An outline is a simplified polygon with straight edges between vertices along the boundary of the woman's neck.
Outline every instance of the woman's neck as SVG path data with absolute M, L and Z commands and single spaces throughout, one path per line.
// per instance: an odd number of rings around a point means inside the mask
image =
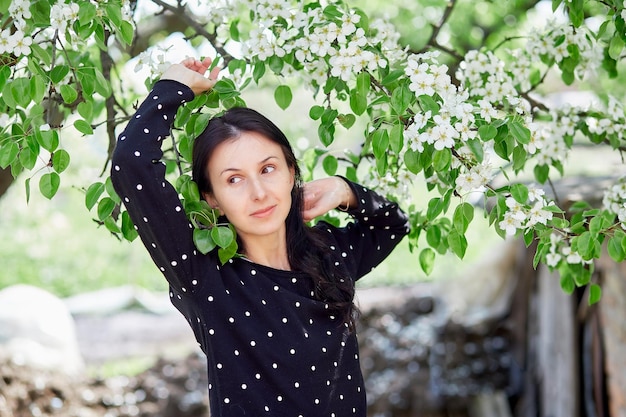
M 288 259 L 286 243 L 286 239 L 249 239 L 249 238 L 243 241 L 243 255 L 249 260 L 255 263 L 276 269 L 290 271 L 291 267 Z

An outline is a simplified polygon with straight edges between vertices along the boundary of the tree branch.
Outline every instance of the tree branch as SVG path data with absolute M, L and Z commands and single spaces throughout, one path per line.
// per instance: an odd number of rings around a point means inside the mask
M 173 6 L 161 0 L 152 0 L 152 2 L 175 15 L 182 21 L 196 32 L 196 34 L 208 40 L 220 55 L 224 61 L 224 68 L 234 58 L 220 45 L 215 34 L 208 32 L 203 25 L 192 18 L 186 9 L 186 6 L 180 2 L 177 2 L 177 6 Z

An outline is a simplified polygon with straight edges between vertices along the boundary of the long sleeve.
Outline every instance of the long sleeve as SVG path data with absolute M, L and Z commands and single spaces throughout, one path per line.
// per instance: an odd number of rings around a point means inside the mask
M 331 232 L 337 241 L 337 247 L 333 246 L 331 250 L 340 251 L 339 256 L 353 278 L 357 280 L 369 272 L 387 257 L 409 231 L 408 218 L 396 203 L 389 201 L 375 192 L 364 187 L 346 180 L 357 197 L 358 205 L 347 212 L 355 219 L 345 227 Z
M 154 87 L 120 135 L 112 159 L 111 179 L 115 189 L 121 198 L 132 219 L 143 242 L 157 266 L 176 290 L 183 293 L 197 284 L 194 275 L 193 266 L 198 262 L 191 262 L 191 258 L 198 256 L 193 243 L 193 229 L 185 214 L 175 188 L 165 180 L 165 166 L 161 161 L 163 154 L 161 147 L 162 140 L 168 136 L 177 110 L 182 104 L 194 98 L 194 93 L 186 86 L 173 80 L 160 80 Z

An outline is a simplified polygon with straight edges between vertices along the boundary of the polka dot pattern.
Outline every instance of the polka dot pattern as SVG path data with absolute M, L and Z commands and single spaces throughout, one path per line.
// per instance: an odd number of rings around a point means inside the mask
M 330 314 L 326 303 L 313 299 L 314 290 L 311 278 L 304 272 L 278 270 L 237 258 L 222 266 L 213 254 L 203 255 L 195 250 L 192 238 L 193 231 L 181 207 L 177 192 L 165 179 L 165 168 L 162 162 L 161 139 L 169 134 L 177 109 L 185 102 L 193 99 L 193 93 L 185 86 L 169 79 L 157 83 L 119 138 L 113 158 L 111 176 L 115 189 L 121 197 L 147 250 L 170 284 L 170 300 L 188 321 L 200 346 L 207 355 L 210 406 L 212 416 L 365 416 L 366 400 L 356 337 L 339 318 Z M 320 221 L 316 226 L 329 233 L 329 252 L 335 265 L 356 281 L 382 261 L 408 231 L 406 217 L 396 205 L 361 186 L 347 182 L 358 197 L 359 205 L 349 210 L 354 220 L 342 229 Z

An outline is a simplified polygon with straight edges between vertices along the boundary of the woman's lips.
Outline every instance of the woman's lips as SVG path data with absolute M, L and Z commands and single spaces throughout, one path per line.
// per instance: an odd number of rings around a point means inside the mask
M 272 206 L 266 207 L 256 211 L 251 214 L 251 216 L 259 218 L 261 218 L 269 216 L 273 211 L 276 206 L 274 205 Z

